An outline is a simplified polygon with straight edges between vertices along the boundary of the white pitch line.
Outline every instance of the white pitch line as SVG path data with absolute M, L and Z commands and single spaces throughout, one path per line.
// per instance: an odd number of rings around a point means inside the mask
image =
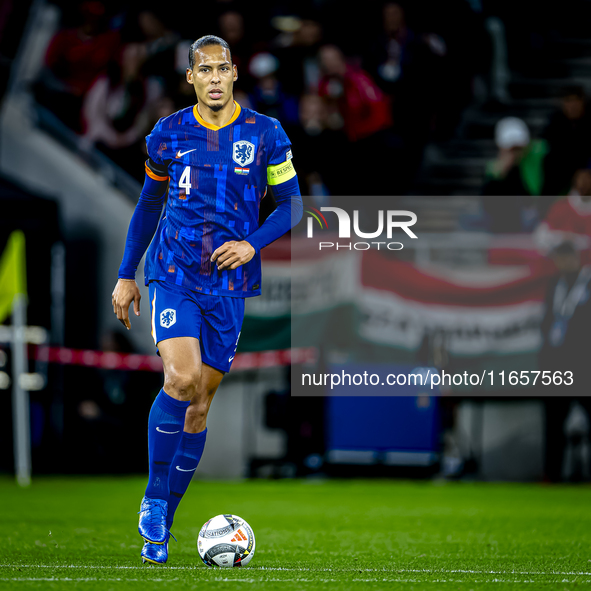
M 370 579 L 352 579 L 348 582 L 356 583 L 391 582 L 410 583 L 472 583 L 476 584 L 487 583 L 535 583 L 539 584 L 539 580 L 527 579 L 520 580 L 503 578 L 477 580 L 463 579 L 444 579 L 428 580 L 412 578 L 374 578 Z M 178 578 L 172 579 L 138 579 L 93 577 L 75 578 L 45 577 L 29 578 L 0 578 L 0 581 L 13 582 L 108 582 L 166 582 L 179 580 Z M 262 580 L 258 579 L 220 579 L 208 580 L 208 582 L 261 584 L 273 582 L 288 583 L 331 583 L 342 582 L 342 580 L 336 579 L 290 579 L 274 578 Z M 583 581 L 564 579 L 560 583 L 591 583 L 591 581 Z
M 591 577 L 591 572 L 577 572 L 571 571 L 567 572 L 553 571 L 548 572 L 532 571 L 495 571 L 460 569 L 443 570 L 431 569 L 402 569 L 392 568 L 391 570 L 379 569 L 348 568 L 350 569 L 309 568 L 269 567 L 263 566 L 259 567 L 251 566 L 243 570 L 260 571 L 311 572 L 339 572 L 343 573 L 361 571 L 365 573 L 390 573 L 394 574 L 409 573 L 442 574 L 512 575 L 537 576 L 584 576 Z M 145 570 L 153 567 L 143 566 L 126 566 L 116 565 L 112 566 L 102 565 L 78 565 L 8 564 L 0 564 L 0 568 L 27 568 L 50 569 L 98 569 L 105 570 L 109 569 L 122 570 Z M 164 571 L 173 570 L 210 570 L 206 567 L 198 565 L 194 566 L 162 566 L 156 567 Z
M 547 576 L 551 575 L 566 576 L 591 576 L 591 573 L 585 572 L 561 572 L 517 571 L 485 571 L 461 569 L 444 570 L 424 569 L 392 569 L 397 572 L 420 573 L 430 573 L 435 574 L 439 573 L 444 574 L 498 574 L 505 575 L 509 574 L 524 575 L 540 575 Z
M 102 581 L 109 581 L 142 582 L 146 582 L 146 579 L 111 578 L 93 577 L 76 578 L 66 577 L 30 577 L 24 578 L 0 578 L 0 581 L 8 581 L 12 582 L 25 581 L 54 581 L 79 582 Z M 180 579 L 176 578 L 177 579 L 149 579 L 149 582 L 162 582 L 177 581 Z

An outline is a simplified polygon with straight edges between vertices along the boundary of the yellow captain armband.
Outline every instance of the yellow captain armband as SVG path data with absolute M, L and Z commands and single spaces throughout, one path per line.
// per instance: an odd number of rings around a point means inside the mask
M 269 165 L 267 168 L 267 181 L 268 185 L 278 185 L 295 177 L 296 173 L 291 160 L 285 162 L 277 165 Z

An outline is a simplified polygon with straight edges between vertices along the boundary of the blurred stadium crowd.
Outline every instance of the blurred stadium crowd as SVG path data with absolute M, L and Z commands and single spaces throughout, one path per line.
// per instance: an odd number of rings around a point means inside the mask
M 544 368 L 586 370 L 591 320 L 591 301 L 583 298 L 555 303 L 560 285 L 576 286 L 591 249 L 591 113 L 586 99 L 591 88 L 591 45 L 588 33 L 591 1 L 573 0 L 551 10 L 529 0 L 520 1 L 518 12 L 509 0 L 384 1 L 368 0 L 355 8 L 337 0 L 262 0 L 252 4 L 221 0 L 195 5 L 103 0 L 74 3 L 55 0 L 61 20 L 46 49 L 43 66 L 31 89 L 37 104 L 77 135 L 79 148 L 100 151 L 140 183 L 144 179 L 145 138 L 158 119 L 195 103 L 194 91 L 185 78 L 190 43 L 202 35 L 217 34 L 229 42 L 238 72 L 234 98 L 242 105 L 278 119 L 293 143 L 295 164 L 303 194 L 319 206 L 329 204 L 332 196 L 383 196 L 418 213 L 422 226 L 443 213 L 451 218 L 455 195 L 459 207 L 477 201 L 478 211 L 459 211 L 452 228 L 434 224 L 428 229 L 471 230 L 475 234 L 529 234 L 544 254 L 551 253 L 560 274 L 549 284 L 541 329 L 544 345 L 539 357 Z M 67 411 L 79 419 L 73 440 L 92 446 L 97 434 L 88 425 L 116 430 L 132 421 L 133 406 L 124 404 L 126 392 L 158 391 L 161 376 L 113 375 L 96 369 L 91 385 Z M 7 0 L 0 12 L 0 68 L 7 69 L 19 43 L 8 52 L 10 13 L 23 12 L 32 4 Z M 98 250 L 90 236 L 87 243 L 70 246 L 68 264 L 74 270 Z M 565 403 L 548 409 L 547 415 L 557 417 L 547 439 L 564 440 L 563 424 L 570 407 Z M 105 351 L 130 352 L 132 344 L 114 332 L 102 336 L 100 346 Z M 461 188 L 448 182 L 457 169 L 467 172 L 474 165 L 476 182 Z M 309 407 L 294 422 L 292 441 L 300 442 Z M 94 339 L 100 332 L 91 319 L 77 329 Z M 58 214 L 38 214 L 56 232 Z M 141 459 L 143 424 L 138 423 L 136 456 Z M 96 348 L 96 344 L 69 337 L 68 344 Z M 546 469 L 550 479 L 560 479 L 559 465 Z M 88 277 L 87 290 L 95 295 L 98 278 Z M 102 448 L 96 457 L 107 457 L 116 450 Z M 138 408 L 151 402 L 144 398 L 132 401 Z M 122 458 L 121 471 L 129 470 L 128 458 Z M 570 60 L 564 71 L 560 60 Z M 143 470 L 143 458 L 134 468 Z
M 229 42 L 239 75 L 235 98 L 242 104 L 280 120 L 297 149 L 300 177 L 308 193 L 353 194 L 401 194 L 418 168 L 423 146 L 431 134 L 450 134 L 463 106 L 469 101 L 472 76 L 486 66 L 486 51 L 470 51 L 470 46 L 482 47 L 482 19 L 463 2 L 458 3 L 471 22 L 466 35 L 464 18 L 461 32 L 457 25 L 457 16 L 432 6 L 429 20 L 416 15 L 416 26 L 409 25 L 404 7 L 395 2 L 375 3 L 352 15 L 336 2 L 304 3 L 261 2 L 255 6 L 222 1 L 201 5 L 195 17 L 181 8 L 172 11 L 159 4 L 137 6 L 93 0 L 82 3 L 76 12 L 64 11 L 62 27 L 52 39 L 45 58 L 45 68 L 36 88 L 36 97 L 69 126 L 135 176 L 141 178 L 145 136 L 159 118 L 194 103 L 194 91 L 185 79 L 189 44 L 203 34 L 217 34 Z M 396 164 L 396 174 L 374 176 L 369 184 L 362 174 L 354 184 L 341 173 L 344 160 L 354 161 L 357 168 Z
M 450 139 L 456 131 L 464 109 L 476 100 L 489 106 L 502 103 L 504 91 L 495 77 L 494 36 L 490 32 L 489 19 L 505 19 L 503 40 L 512 71 L 541 67 L 548 57 L 545 52 L 562 24 L 556 15 L 508 18 L 510 3 L 470 1 L 404 3 L 368 1 L 362 11 L 346 11 L 336 2 L 261 2 L 255 6 L 220 0 L 199 7 L 196 17 L 182 8 L 171 10 L 161 5 L 84 1 L 73 11 L 62 6 L 62 24 L 48 46 L 43 72 L 35 86 L 35 97 L 73 130 L 140 181 L 143 177 L 144 139 L 159 118 L 194 103 L 194 91 L 185 79 L 189 44 L 202 34 L 217 34 L 229 42 L 239 74 L 235 98 L 243 105 L 279 119 L 293 141 L 303 193 L 321 199 L 329 195 L 403 195 L 412 190 L 427 142 Z M 551 116 L 536 139 L 522 120 L 500 116 L 494 135 L 499 155 L 488 163 L 482 188 L 482 229 L 503 233 L 530 232 L 548 215 L 546 227 L 590 235 L 591 227 L 584 221 L 591 196 L 590 143 L 591 119 L 582 86 L 562 87 L 561 107 Z M 569 194 L 569 202 L 551 209 L 557 196 Z M 358 173 L 343 173 L 351 165 Z
M 462 109 L 471 98 L 471 82 L 474 75 L 487 70 L 489 57 L 482 16 L 465 2 L 455 2 L 460 11 L 431 2 L 426 12 L 408 13 L 399 2 L 368 3 L 362 11 L 349 12 L 336 2 L 301 2 L 292 7 L 289 2 L 260 2 L 255 6 L 218 0 L 199 7 L 195 16 L 181 8 L 172 11 L 160 4 L 138 6 L 94 0 L 81 3 L 77 11 L 62 10 L 62 27 L 52 39 L 45 58 L 45 68 L 36 89 L 36 99 L 133 175 L 142 176 L 145 138 L 158 118 L 194 103 L 194 90 L 185 81 L 189 43 L 203 34 L 218 34 L 229 42 L 239 75 L 235 96 L 240 103 L 280 120 L 297 149 L 299 174 L 308 193 L 352 194 L 403 194 L 420 164 L 423 146 L 430 137 L 450 135 Z M 395 166 L 390 175 L 376 174 L 369 183 L 363 174 L 354 183 L 342 173 L 344 161 L 353 162 L 358 170 L 370 166 Z

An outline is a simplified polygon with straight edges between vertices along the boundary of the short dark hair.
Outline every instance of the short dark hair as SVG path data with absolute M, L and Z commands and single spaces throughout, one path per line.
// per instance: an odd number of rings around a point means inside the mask
M 229 50 L 231 56 L 231 52 L 229 44 L 223 39 L 217 36 L 213 35 L 207 35 L 198 39 L 191 44 L 189 51 L 189 68 L 192 70 L 195 64 L 195 52 L 199 49 L 206 46 L 219 45 Z

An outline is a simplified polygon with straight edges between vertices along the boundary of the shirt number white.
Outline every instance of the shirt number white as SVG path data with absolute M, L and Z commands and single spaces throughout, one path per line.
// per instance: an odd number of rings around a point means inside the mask
M 182 174 L 179 182 L 179 186 L 185 190 L 185 194 L 188 195 L 190 194 L 191 185 L 190 180 L 190 166 L 186 166 Z

